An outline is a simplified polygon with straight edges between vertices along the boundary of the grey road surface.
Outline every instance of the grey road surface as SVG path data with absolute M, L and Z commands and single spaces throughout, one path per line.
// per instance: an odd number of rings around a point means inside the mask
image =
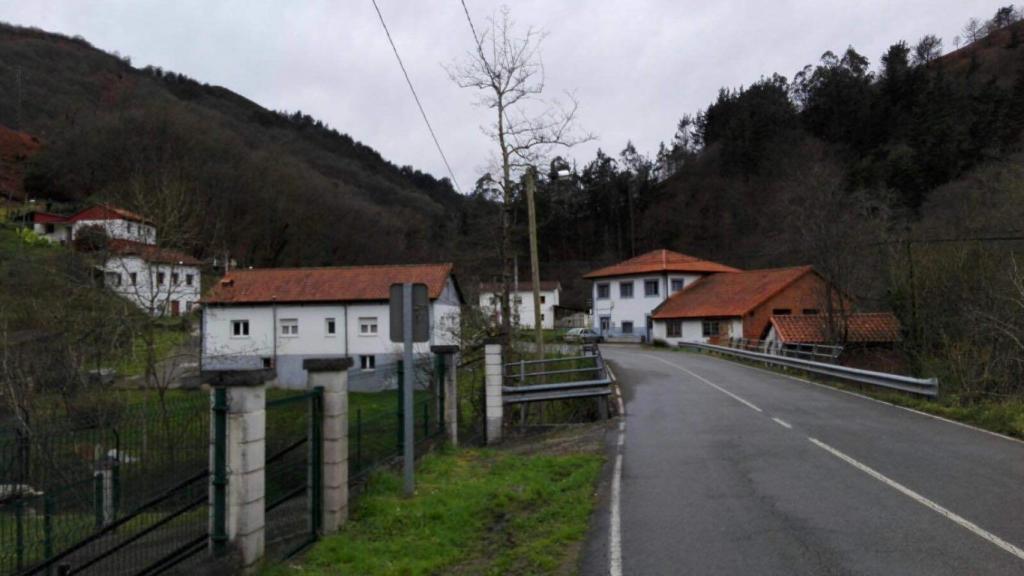
M 622 575 L 749 574 L 1012 575 L 1024 572 L 1024 444 L 860 397 L 712 357 L 635 347 L 603 346 L 602 350 L 623 385 L 627 411 L 621 448 L 610 442 L 611 459 L 621 450 L 621 486 L 617 503 L 606 489 L 586 546 L 582 574 L 616 574 L 610 557 L 620 549 Z M 620 540 L 614 537 L 612 508 L 618 506 Z

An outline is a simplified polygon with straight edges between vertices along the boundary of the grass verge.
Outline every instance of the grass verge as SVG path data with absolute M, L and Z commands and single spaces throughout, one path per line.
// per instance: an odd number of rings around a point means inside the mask
M 842 390 L 850 391 L 893 404 L 949 419 L 1008 436 L 1024 439 L 1024 399 L 1008 398 L 1000 400 L 977 400 L 965 401 L 953 394 L 942 394 L 934 400 L 903 393 L 866 386 L 859 386 L 817 377 L 804 373 L 765 367 L 758 364 L 726 357 L 727 360 L 797 377 Z M 691 353 L 684 350 L 678 350 L 684 353 Z
M 485 450 L 447 451 L 425 457 L 417 472 L 417 494 L 412 500 L 401 497 L 401 476 L 389 471 L 374 476 L 354 507 L 352 518 L 340 534 L 322 540 L 297 564 L 270 566 L 263 573 L 267 576 L 338 574 L 384 575 L 463 574 L 525 575 L 574 573 L 576 561 L 575 549 L 585 536 L 594 499 L 593 492 L 604 459 L 599 454 L 527 455 Z

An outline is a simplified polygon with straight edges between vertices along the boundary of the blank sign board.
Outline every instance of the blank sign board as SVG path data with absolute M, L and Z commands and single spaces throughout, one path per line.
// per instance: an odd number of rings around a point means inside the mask
M 413 331 L 412 342 L 427 342 L 429 338 L 429 302 L 426 284 L 412 284 Z M 404 309 L 403 294 L 403 284 L 391 284 L 390 289 L 390 311 L 389 315 L 390 341 L 398 343 L 403 342 Z

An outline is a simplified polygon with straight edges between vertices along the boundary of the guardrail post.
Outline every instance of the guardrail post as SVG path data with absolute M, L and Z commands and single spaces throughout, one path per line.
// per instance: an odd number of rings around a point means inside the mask
M 486 423 L 486 444 L 494 444 L 500 442 L 502 437 L 503 414 L 502 391 L 503 375 L 502 348 L 501 344 L 485 344 L 485 401 Z
M 348 369 L 354 364 L 350 358 L 328 358 L 324 359 L 305 359 L 302 366 L 308 373 L 309 388 L 322 388 L 322 432 L 321 436 L 322 452 L 321 480 L 320 516 L 323 534 L 336 533 L 347 519 L 348 505 L 348 442 Z
M 213 425 L 211 429 L 211 469 L 210 500 L 213 510 L 210 516 L 211 546 L 216 554 L 224 554 L 229 548 L 233 550 L 243 568 L 249 569 L 263 558 L 265 547 L 265 484 L 266 382 L 276 377 L 275 370 L 266 370 L 205 372 L 203 379 L 213 387 Z

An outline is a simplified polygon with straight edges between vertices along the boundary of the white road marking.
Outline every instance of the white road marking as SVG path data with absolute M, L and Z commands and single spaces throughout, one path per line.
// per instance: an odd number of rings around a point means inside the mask
M 752 403 L 729 391 L 719 386 L 686 368 L 653 355 L 645 355 L 646 357 L 654 359 L 685 372 L 706 384 L 727 395 L 758 412 L 762 412 L 761 409 Z
M 753 366 L 723 358 L 723 359 L 741 367 L 808 384 L 821 388 L 878 403 L 926 417 L 937 420 L 1013 442 L 1024 444 L 1024 440 L 961 422 L 896 404 L 866 395 L 783 373 L 759 367 Z
M 1024 550 L 983 529 L 975 524 L 908 488 L 834 448 L 814 438 L 807 438 L 814 444 L 872 477 L 904 494 L 919 503 L 929 508 L 971 532 L 1019 558 L 1024 560 Z
M 620 509 L 620 495 L 622 460 L 622 449 L 625 434 L 623 421 L 620 425 L 618 443 L 619 448 L 617 451 L 612 481 L 611 494 L 609 540 L 609 570 L 610 576 L 622 576 L 621 522 Z
M 788 423 L 778 418 L 774 417 L 771 419 L 780 425 L 788 429 L 792 429 L 792 426 Z

